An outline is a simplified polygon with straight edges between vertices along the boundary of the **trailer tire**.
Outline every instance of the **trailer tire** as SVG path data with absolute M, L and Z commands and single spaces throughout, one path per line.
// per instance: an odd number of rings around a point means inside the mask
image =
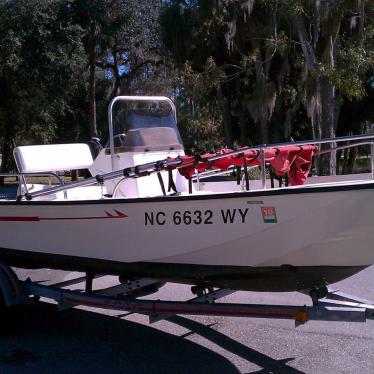
M 9 326 L 9 320 L 10 314 L 7 306 L 6 306 L 3 294 L 0 289 L 0 335 L 6 335 L 8 334 Z
M 4 336 L 17 334 L 21 330 L 24 317 L 22 308 L 18 305 L 10 306 L 6 306 L 4 298 L 2 293 L 0 290 L 0 336 Z

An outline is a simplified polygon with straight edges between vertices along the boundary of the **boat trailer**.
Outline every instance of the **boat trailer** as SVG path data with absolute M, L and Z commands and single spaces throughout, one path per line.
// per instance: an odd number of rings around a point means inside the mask
M 255 318 L 287 319 L 295 321 L 295 326 L 314 320 L 315 321 L 364 322 L 369 319 L 374 319 L 374 302 L 343 293 L 339 291 L 330 291 L 326 288 L 325 292 L 318 293 L 315 289 L 311 294 L 313 302 L 313 306 L 247 304 L 231 303 L 215 303 L 219 299 L 237 291 L 229 289 L 202 289 L 191 287 L 198 296 L 186 301 L 170 301 L 137 299 L 149 290 L 156 292 L 161 281 L 148 278 L 129 281 L 108 288 L 92 291 L 92 279 L 101 277 L 89 275 L 50 285 L 42 285 L 28 279 L 24 281 L 19 280 L 16 274 L 8 265 L 0 263 L 0 296 L 5 307 L 13 306 L 38 301 L 43 298 L 56 301 L 59 311 L 77 306 L 81 306 L 137 313 L 149 316 L 149 322 L 152 323 L 169 318 L 177 314 L 244 317 Z M 86 286 L 84 291 L 71 290 L 64 288 L 84 282 Z

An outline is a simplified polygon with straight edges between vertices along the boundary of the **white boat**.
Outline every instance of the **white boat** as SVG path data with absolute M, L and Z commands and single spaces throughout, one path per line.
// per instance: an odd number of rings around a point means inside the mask
M 176 121 L 175 106 L 165 97 L 134 97 L 120 96 L 112 100 L 109 107 L 109 142 L 93 160 L 88 144 L 37 145 L 17 147 L 14 152 L 20 184 L 15 197 L 3 197 L 0 201 L 0 261 L 13 266 L 29 268 L 49 268 L 83 271 L 92 274 L 113 274 L 125 279 L 148 277 L 206 287 L 220 287 L 245 290 L 287 291 L 317 288 L 348 277 L 374 263 L 374 188 L 373 173 L 359 175 L 307 178 L 313 154 L 320 153 L 315 141 L 242 148 L 198 157 L 185 156 Z M 319 140 L 317 144 L 351 142 L 347 147 L 359 144 L 374 144 L 374 134 Z M 91 177 L 67 184 L 63 183 L 58 170 L 90 169 Z M 269 162 L 279 174 L 288 172 L 290 185 L 272 186 L 273 182 L 264 172 Z M 239 176 L 235 180 L 216 181 L 217 175 L 234 168 Z M 35 184 L 36 175 L 58 180 L 58 185 Z M 113 125 L 113 107 L 118 101 L 127 103 L 126 112 L 122 107 Z M 248 175 L 261 168 L 259 179 L 252 180 Z

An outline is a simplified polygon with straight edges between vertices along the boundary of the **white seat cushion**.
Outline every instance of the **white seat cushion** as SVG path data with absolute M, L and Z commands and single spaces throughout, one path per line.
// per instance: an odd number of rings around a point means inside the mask
M 19 173 L 20 172 L 42 172 L 84 169 L 89 168 L 93 162 L 92 154 L 88 145 L 83 143 L 76 143 L 72 144 L 39 145 L 27 146 L 22 146 L 14 148 L 14 155 Z

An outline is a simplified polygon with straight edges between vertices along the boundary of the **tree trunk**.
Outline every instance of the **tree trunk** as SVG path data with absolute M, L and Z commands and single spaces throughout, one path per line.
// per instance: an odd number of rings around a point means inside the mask
M 286 113 L 286 117 L 285 121 L 283 125 L 283 134 L 284 138 L 286 141 L 290 141 L 291 136 L 292 132 L 292 122 L 296 112 L 298 111 L 300 106 L 301 100 L 300 96 L 299 94 L 295 102 L 292 107 L 288 109 Z
M 258 57 L 255 62 L 256 89 L 260 96 L 262 100 L 262 105 L 257 108 L 258 114 L 258 118 L 257 120 L 260 126 L 260 135 L 262 144 L 267 144 L 269 139 L 269 132 L 268 128 L 269 124 L 269 115 L 270 109 L 268 105 L 269 98 L 268 85 L 267 81 L 268 77 L 265 72 L 270 70 L 269 64 L 270 59 L 268 58 L 264 68 L 260 57 Z
M 344 163 L 342 174 L 352 174 L 353 172 L 354 167 L 356 159 L 358 155 L 358 150 L 356 146 L 355 148 L 351 148 L 347 150 L 347 157 Z
M 240 113 L 239 119 L 240 133 L 240 145 L 244 146 L 246 144 L 247 140 L 247 126 L 245 113 L 243 109 L 242 109 Z
M 9 172 L 8 168 L 8 164 L 10 159 L 11 158 L 14 147 L 14 126 L 13 126 L 8 123 L 7 123 L 5 127 L 5 130 L 4 139 L 1 152 L 2 154 L 2 160 L 0 170 L 1 173 L 7 173 Z M 4 185 L 4 178 L 0 178 L 0 185 Z
M 121 78 L 119 74 L 118 68 L 119 68 L 118 64 L 117 51 L 117 41 L 114 46 L 112 51 L 113 59 L 113 63 L 114 69 L 113 67 L 114 82 L 112 90 L 110 97 L 111 99 L 118 95 L 119 93 L 120 86 L 121 82 Z
M 328 79 L 326 72 L 335 67 L 337 39 L 343 15 L 344 7 L 330 8 L 331 4 L 327 3 L 323 5 L 326 7 L 325 11 L 329 13 L 327 20 L 322 23 L 319 10 L 315 12 L 314 22 L 316 30 L 313 37 L 318 38 L 312 45 L 303 17 L 299 15 L 294 18 L 294 24 L 296 28 L 303 52 L 306 64 L 308 75 L 314 74 L 316 79 L 315 86 L 315 91 L 313 96 L 317 104 L 320 99 L 319 105 L 309 103 L 305 103 L 314 108 L 309 112 L 316 137 L 318 128 L 321 130 L 321 137 L 335 137 L 336 120 L 335 87 Z M 323 157 L 319 163 L 320 173 L 333 175 L 336 175 L 336 152 L 332 151 L 330 155 Z M 321 148 L 328 149 L 334 147 L 334 144 L 329 144 Z M 319 2 L 315 2 L 316 10 L 319 6 Z M 321 27 L 324 32 L 319 32 Z
M 322 110 L 322 138 L 331 138 L 335 137 L 335 89 L 334 85 L 330 83 L 326 77 L 321 78 L 321 88 Z M 336 151 L 331 151 L 327 167 L 327 173 L 331 175 L 336 175 Z M 333 148 L 337 144 L 331 143 L 328 148 Z
M 218 104 L 223 117 L 224 132 L 224 136 L 225 144 L 228 148 L 233 148 L 233 140 L 231 123 L 231 119 L 230 114 L 227 108 L 227 106 L 224 100 L 224 96 L 223 95 L 221 85 L 217 86 L 217 94 Z
M 269 133 L 268 129 L 269 123 L 267 119 L 265 118 L 261 118 L 260 121 L 260 127 L 261 143 L 264 144 L 268 144 L 269 140 Z
M 95 46 L 93 45 L 90 52 L 89 59 L 89 111 L 90 133 L 90 137 L 98 137 L 97 127 L 96 120 L 96 83 L 95 79 L 96 65 L 96 53 Z

